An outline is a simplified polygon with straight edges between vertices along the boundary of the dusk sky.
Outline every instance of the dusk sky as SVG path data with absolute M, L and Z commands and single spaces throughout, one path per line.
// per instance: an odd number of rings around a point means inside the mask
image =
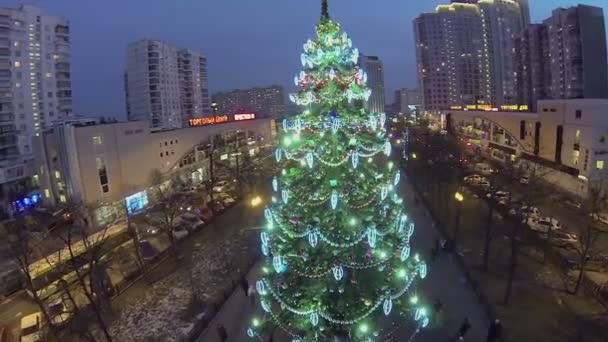
M 63 16 L 71 22 L 73 95 L 76 114 L 110 116 L 125 119 L 124 93 L 122 77 L 125 61 L 125 50 L 129 42 L 145 37 L 166 40 L 180 46 L 202 51 L 207 54 L 210 92 L 261 85 L 280 84 L 291 90 L 293 77 L 300 69 L 300 55 L 303 43 L 312 35 L 320 13 L 320 0 L 29 0 L 29 4 L 40 6 L 49 14 Z M 371 55 L 377 55 L 384 61 L 388 103 L 393 101 L 393 90 L 400 87 L 415 86 L 416 82 L 412 21 L 421 12 L 433 11 L 437 4 L 450 2 L 445 0 L 329 0 L 331 18 L 340 22 L 361 52 Z M 529 0 L 533 22 L 549 17 L 552 8 L 561 7 L 576 5 L 576 0 Z M 24 2 L 13 0 L 0 0 L 0 6 L 16 7 Z M 606 0 L 585 0 L 585 5 L 606 6 Z

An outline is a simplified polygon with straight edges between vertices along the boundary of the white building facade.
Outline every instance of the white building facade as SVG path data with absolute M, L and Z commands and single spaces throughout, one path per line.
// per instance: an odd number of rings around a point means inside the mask
M 128 119 L 133 121 L 142 120 L 148 121 L 151 128 L 160 129 L 167 129 L 187 127 L 188 120 L 192 118 L 207 116 L 211 114 L 211 106 L 208 87 L 207 58 L 203 53 L 177 47 L 169 43 L 157 40 L 144 39 L 131 43 L 127 48 L 126 72 L 124 77 L 127 113 Z
M 368 111 L 374 113 L 383 113 L 385 110 L 385 93 L 384 70 L 383 62 L 376 56 L 372 56 L 360 55 L 359 60 L 359 65 L 367 74 L 368 78 L 367 85 L 371 90 L 371 94 L 366 104 Z

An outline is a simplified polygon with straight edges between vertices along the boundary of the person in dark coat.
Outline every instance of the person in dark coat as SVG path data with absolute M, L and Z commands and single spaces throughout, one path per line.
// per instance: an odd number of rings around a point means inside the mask
M 460 327 L 458 331 L 458 335 L 456 335 L 460 338 L 464 338 L 464 337 L 469 330 L 471 329 L 471 325 L 467 317 L 465 317 L 463 322 Z
M 488 342 L 502 341 L 502 325 L 499 319 L 495 319 L 490 326 L 488 330 L 487 341 Z
M 224 326 L 220 324 L 218 324 L 216 329 L 219 337 L 222 342 L 226 342 L 228 338 L 228 334 Z

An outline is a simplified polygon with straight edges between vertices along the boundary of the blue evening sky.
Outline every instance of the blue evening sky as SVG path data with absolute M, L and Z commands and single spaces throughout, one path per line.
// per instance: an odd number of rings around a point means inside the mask
M 130 41 L 145 37 L 164 39 L 181 46 L 204 51 L 208 57 L 210 92 L 262 85 L 281 84 L 292 90 L 292 78 L 300 69 L 300 56 L 303 41 L 312 36 L 320 13 L 320 0 L 31 0 L 26 3 L 43 7 L 47 13 L 65 17 L 71 22 L 73 94 L 76 114 L 111 116 L 123 119 L 125 115 L 122 74 L 125 62 L 125 48 Z M 364 54 L 377 55 L 384 61 L 388 103 L 393 101 L 393 90 L 400 87 L 415 86 L 416 82 L 412 21 L 421 12 L 434 10 L 437 4 L 450 2 L 447 0 L 329 0 L 331 17 L 341 23 Z M 577 0 L 530 0 L 532 21 L 538 21 L 549 16 L 552 8 L 576 5 Z M 0 6 L 15 7 L 24 2 L 15 0 L 0 0 Z M 607 0 L 584 0 L 586 5 L 605 6 Z

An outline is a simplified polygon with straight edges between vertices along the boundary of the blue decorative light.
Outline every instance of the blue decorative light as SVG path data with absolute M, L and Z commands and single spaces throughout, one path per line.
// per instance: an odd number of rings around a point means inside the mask
M 276 176 L 275 176 L 272 181 L 272 185 L 273 189 L 275 192 L 278 191 L 278 180 Z
M 368 239 L 368 243 L 371 248 L 372 246 L 372 248 L 376 246 L 377 236 L 377 230 L 374 228 L 368 228 L 367 235 Z
M 359 158 L 359 153 L 356 151 L 354 151 L 351 156 L 352 167 L 356 169 L 358 164 Z
M 301 132 L 303 124 L 303 122 L 301 118 L 297 118 L 295 121 L 295 126 L 294 128 L 296 131 L 298 135 Z
M 287 119 L 283 119 L 282 121 L 282 125 L 283 129 L 284 130 L 286 131 L 289 127 L 288 121 Z
M 273 216 L 272 211 L 270 208 L 265 208 L 264 213 L 265 219 L 269 222 L 271 222 L 273 220 Z
M 383 307 L 384 314 L 388 316 L 390 313 L 392 309 L 393 304 L 390 296 L 389 296 L 384 300 Z
M 370 114 L 369 119 L 369 124 L 372 130 L 375 131 L 377 128 L 377 120 L 375 116 L 376 115 Z
M 274 256 L 273 259 L 273 265 L 277 273 L 282 273 L 280 272 L 284 271 L 285 266 L 284 262 L 283 257 L 279 255 L 280 256 Z
M 420 307 L 416 309 L 414 317 L 415 321 L 421 320 L 420 319 L 422 316 L 423 311 Z
M 424 317 L 422 321 L 421 327 L 423 328 L 427 327 L 430 321 L 428 317 Z
M 401 233 L 405 227 L 405 226 L 407 222 L 407 215 L 401 215 L 401 216 L 398 222 L 398 232 L 400 232 Z
M 282 192 L 282 199 L 285 205 L 286 203 L 287 205 L 289 197 L 289 193 L 287 189 L 283 189 Z
M 394 176 L 393 183 L 394 187 L 395 186 L 399 183 L 400 179 L 400 171 L 397 171 Z
M 333 118 L 332 123 L 332 132 L 334 133 L 338 132 L 337 131 L 340 127 L 340 119 L 336 117 L 337 118 Z
M 335 266 L 333 269 L 333 274 L 336 281 L 340 281 L 342 279 L 344 272 L 342 266 Z
M 306 161 L 310 169 L 311 167 L 312 169 L 314 161 L 314 157 L 312 153 L 313 152 L 308 152 L 306 156 Z
M 319 317 L 317 313 L 316 312 L 312 312 L 309 317 L 310 321 L 313 326 L 317 326 L 319 321 Z
M 414 232 L 415 226 L 415 225 L 412 221 L 409 225 L 408 232 L 407 230 L 406 235 L 408 238 L 412 236 Z
M 262 232 L 260 235 L 262 244 L 264 245 L 268 245 L 269 243 L 269 238 L 267 233 L 266 232 Z
M 381 188 L 381 200 L 385 200 L 388 194 L 389 189 L 387 185 L 383 185 Z
M 256 283 L 256 288 L 257 292 L 261 295 L 265 295 L 266 294 L 266 290 L 264 281 L 260 280 L 259 279 Z
M 264 255 L 265 256 L 269 256 L 269 246 L 264 244 L 262 244 L 261 248 L 262 252 Z
M 384 127 L 386 120 L 386 115 L 385 113 L 381 113 L 380 116 L 380 127 Z
M 301 55 L 301 62 L 303 67 L 305 67 L 307 63 L 307 57 L 303 52 Z
M 405 261 L 409 258 L 410 254 L 410 247 L 408 244 L 401 249 L 400 257 L 401 261 Z
M 332 193 L 330 200 L 331 207 L 335 210 L 338 202 L 338 195 L 336 190 L 333 190 Z
M 282 150 L 279 148 L 278 147 L 275 151 L 275 158 L 277 162 L 280 162 L 282 157 Z
M 309 244 L 314 248 L 317 246 L 318 242 L 318 237 L 316 232 L 311 232 L 310 234 L 309 232 L 308 238 Z
M 387 141 L 384 146 L 384 152 L 386 156 L 390 156 L 392 147 L 391 146 L 390 142 Z
M 262 309 L 266 312 L 270 312 L 270 307 L 268 303 L 266 301 L 262 300 L 260 302 Z
M 427 266 L 425 262 L 423 260 L 418 266 L 419 272 L 419 276 L 420 274 L 421 279 L 423 279 L 426 277 L 427 273 Z
M 252 328 L 248 328 L 247 331 L 247 335 L 250 337 L 254 337 L 255 335 L 255 333 Z

